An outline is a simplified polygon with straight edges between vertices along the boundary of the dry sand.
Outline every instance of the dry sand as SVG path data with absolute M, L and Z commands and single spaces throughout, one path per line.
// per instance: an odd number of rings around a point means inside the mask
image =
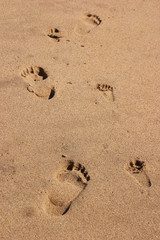
M 0 137 L 1 202 L 1 239 L 6 240 L 133 240 L 151 240 L 160 239 L 160 97 L 160 44 L 160 0 L 110 0 L 106 1 L 98 0 L 87 1 L 81 0 L 1 0 L 1 50 L 0 106 L 1 113 L 0 130 Z

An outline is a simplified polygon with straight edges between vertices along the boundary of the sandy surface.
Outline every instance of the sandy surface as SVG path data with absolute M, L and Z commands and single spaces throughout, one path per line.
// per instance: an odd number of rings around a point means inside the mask
M 33 0 L 0 0 L 1 15 L 1 48 L 0 109 L 1 113 L 0 126 L 0 137 L 1 203 L 1 239 L 6 240 L 133 240 L 151 240 L 160 239 L 160 122 L 160 64 L 160 30 L 159 26 L 160 14 L 160 0 L 121 0 L 102 0 L 83 1 L 73 0 Z

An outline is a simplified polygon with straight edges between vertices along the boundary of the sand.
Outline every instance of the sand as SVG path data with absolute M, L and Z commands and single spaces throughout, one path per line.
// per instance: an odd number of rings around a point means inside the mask
M 160 30 L 159 26 L 160 4 L 159 0 L 124 0 L 120 1 L 114 0 L 103 1 L 99 0 L 86 1 L 82 0 L 34 0 L 0 0 L 1 34 L 1 48 L 0 109 L 1 113 L 0 130 L 1 210 L 1 239 L 6 240 L 133 240 L 151 240 L 160 239 L 160 109 L 160 64 Z

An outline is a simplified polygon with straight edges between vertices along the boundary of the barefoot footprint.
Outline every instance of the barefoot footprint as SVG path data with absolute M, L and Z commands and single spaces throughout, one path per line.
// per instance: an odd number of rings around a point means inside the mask
M 97 84 L 96 88 L 100 91 L 104 92 L 109 91 L 113 94 L 112 95 L 113 101 L 115 101 L 115 97 L 113 91 L 113 87 L 109 86 L 111 85 L 103 84 Z
M 72 203 L 80 194 L 85 188 L 87 186 L 88 182 L 90 179 L 90 177 L 84 166 L 83 166 L 79 163 L 75 163 L 74 161 L 70 160 L 64 162 L 64 164 L 61 168 L 56 174 L 54 178 L 50 187 L 45 195 L 44 205 L 43 206 L 46 213 L 53 215 L 64 215 L 69 209 Z
M 97 15 L 89 13 L 85 14 L 81 17 L 81 18 L 78 24 L 76 25 L 74 30 L 75 32 L 76 33 L 80 35 L 84 35 L 88 33 L 94 28 L 99 25 L 100 25 L 100 24 L 102 21 Z
M 138 157 L 136 160 L 132 161 L 129 162 L 126 169 L 127 169 L 127 170 L 135 179 L 139 184 L 140 185 L 146 187 L 151 187 L 151 182 L 149 177 L 146 171 L 146 165 L 144 161 L 140 161 Z
M 47 31 L 47 36 L 58 42 L 59 42 L 62 37 L 60 32 L 61 31 L 56 28 L 52 28 Z
M 36 96 L 41 97 L 46 99 L 50 99 L 54 96 L 55 92 L 55 91 L 54 87 L 47 86 L 47 84 L 45 84 L 44 80 L 48 78 L 48 76 L 44 69 L 40 67 L 34 66 L 32 66 L 25 69 L 21 72 L 21 75 L 24 79 L 27 84 L 28 84 L 27 89 L 30 92 L 34 93 Z

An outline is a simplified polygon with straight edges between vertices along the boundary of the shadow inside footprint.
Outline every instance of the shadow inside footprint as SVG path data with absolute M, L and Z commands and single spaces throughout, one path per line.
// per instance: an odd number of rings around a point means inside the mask
M 39 68 L 39 74 L 38 72 L 39 76 L 40 76 L 44 79 L 43 80 L 47 78 L 48 78 L 48 76 L 44 69 L 40 67 Z
M 80 194 L 85 188 L 87 185 L 90 178 L 87 171 L 86 171 L 85 167 L 80 164 L 73 161 L 65 161 L 64 165 L 61 168 L 56 174 L 54 178 L 54 185 L 52 181 L 52 183 L 50 188 L 46 194 L 45 196 L 44 205 L 44 209 L 48 214 L 60 216 L 58 215 L 65 215 L 68 211 L 70 208 L 72 203 Z
M 71 203 L 66 209 L 62 215 L 65 215 L 68 211 L 70 209 Z
M 51 92 L 48 98 L 48 99 L 52 99 L 54 97 L 55 93 L 55 89 L 51 89 Z

